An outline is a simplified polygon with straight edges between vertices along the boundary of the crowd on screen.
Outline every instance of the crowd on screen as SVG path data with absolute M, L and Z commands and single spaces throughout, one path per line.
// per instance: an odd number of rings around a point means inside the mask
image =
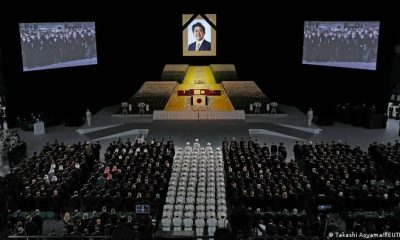
M 307 24 L 304 29 L 304 45 L 303 60 L 307 62 L 376 62 L 378 44 L 379 30 L 379 25 L 359 24 L 351 27 L 349 26 L 344 26 L 330 25 L 321 24 Z
M 96 56 L 96 34 L 94 26 L 84 26 L 54 27 L 34 27 L 32 26 L 20 29 L 21 46 L 24 67 L 31 68 L 76 60 L 92 58 Z

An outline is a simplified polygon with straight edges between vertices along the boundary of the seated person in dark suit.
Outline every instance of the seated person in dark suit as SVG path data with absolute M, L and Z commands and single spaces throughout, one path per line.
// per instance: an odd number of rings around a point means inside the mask
M 188 51 L 211 51 L 211 43 L 206 40 L 205 39 L 204 37 L 206 32 L 205 31 L 205 27 L 199 22 L 193 24 L 192 27 L 193 34 L 196 40 L 196 41 L 190 44 L 188 48 Z

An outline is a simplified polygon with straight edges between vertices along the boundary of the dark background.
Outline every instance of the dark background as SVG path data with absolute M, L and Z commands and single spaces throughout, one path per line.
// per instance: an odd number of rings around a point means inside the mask
M 34 112 L 43 112 L 61 119 L 73 116 L 84 116 L 86 108 L 91 108 L 94 112 L 106 105 L 117 104 L 130 98 L 146 80 L 159 80 L 165 64 L 179 64 L 206 65 L 214 63 L 235 64 L 240 80 L 255 80 L 265 94 L 277 102 L 299 106 L 303 110 L 312 105 L 319 113 L 331 111 L 336 103 L 343 102 L 376 104 L 382 111 L 389 98 L 390 92 L 400 80 L 400 56 L 394 52 L 395 46 L 400 44 L 400 15 L 395 12 L 396 7 L 387 3 L 378 3 L 374 4 L 363 2 L 350 4 L 345 2 L 308 2 L 302 7 L 289 3 L 275 3 L 268 7 L 269 2 L 247 1 L 236 3 L 229 1 L 166 1 L 159 3 L 153 1 L 124 3 L 115 1 L 105 3 L 68 1 L 58 2 L 19 3 L 16 7 L 1 8 L 9 13 L 7 17 L 2 13 L 0 24 L 1 30 L 0 40 L 1 56 L 0 80 L 4 83 L 8 110 L 9 124 L 13 125 L 16 116 L 22 116 Z M 23 22 L 62 22 L 65 21 L 96 21 L 98 65 L 28 72 L 22 72 L 22 64 L 18 23 Z M 360 70 L 318 66 L 302 65 L 303 26 L 304 20 L 313 21 L 381 21 L 380 30 L 377 71 Z M 217 13 L 217 57 L 182 57 L 182 13 Z

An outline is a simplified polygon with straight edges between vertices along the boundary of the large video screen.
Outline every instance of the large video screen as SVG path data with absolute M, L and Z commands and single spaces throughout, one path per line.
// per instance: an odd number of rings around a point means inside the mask
M 372 70 L 376 70 L 377 55 L 378 51 L 379 27 L 379 22 L 357 22 L 309 21 L 305 21 L 304 26 L 303 59 L 303 64 L 320 65 L 327 66 L 351 68 Z
M 23 67 L 23 71 L 29 71 L 77 66 L 97 64 L 96 33 L 94 22 L 54 22 L 50 23 L 19 23 L 22 57 Z
M 182 24 L 183 30 L 183 56 L 216 56 L 216 14 L 183 14 L 183 20 Z

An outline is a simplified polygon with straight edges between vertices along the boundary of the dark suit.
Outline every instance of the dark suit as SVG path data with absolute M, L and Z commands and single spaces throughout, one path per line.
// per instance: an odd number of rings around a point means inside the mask
M 211 43 L 207 41 L 204 39 L 199 49 L 199 51 L 211 51 Z M 188 51 L 195 51 L 196 49 L 196 42 L 194 42 L 190 44 L 188 48 Z

